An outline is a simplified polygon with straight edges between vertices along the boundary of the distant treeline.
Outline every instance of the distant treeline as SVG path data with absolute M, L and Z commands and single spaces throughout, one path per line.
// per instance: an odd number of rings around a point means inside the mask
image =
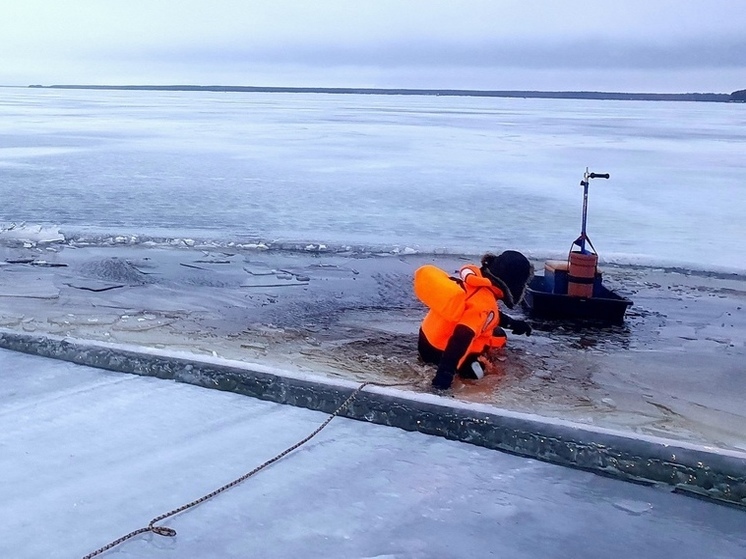
M 732 94 L 718 93 L 683 93 L 679 94 L 655 93 L 596 92 L 588 91 L 503 91 L 440 89 L 404 89 L 292 87 L 232 86 L 161 85 L 53 85 L 49 86 L 31 85 L 32 88 L 116 90 L 161 91 L 197 91 L 220 92 L 271 93 L 312 93 L 345 94 L 406 95 L 461 96 L 492 97 L 582 99 L 619 100 L 674 101 L 691 101 L 714 102 L 746 101 L 746 90 L 737 91 Z

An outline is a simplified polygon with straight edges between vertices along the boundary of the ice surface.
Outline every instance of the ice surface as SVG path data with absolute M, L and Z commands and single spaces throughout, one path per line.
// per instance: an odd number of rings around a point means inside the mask
M 0 226 L 0 240 L 4 243 L 25 243 L 29 246 L 34 246 L 55 243 L 64 241 L 65 237 L 56 226 L 28 224 L 24 222 L 22 223 L 11 223 Z
M 652 488 L 635 485 L 433 437 L 338 418 L 309 443 L 237 487 L 162 523 L 177 530 L 176 538 L 146 535 L 130 540 L 109 553 L 112 557 L 192 558 L 287 557 L 451 557 L 580 558 L 615 557 L 740 558 L 746 546 L 743 512 Z M 80 557 L 172 510 L 244 474 L 309 434 L 328 417 L 324 414 L 162 380 L 103 371 L 2 350 L 0 354 L 0 472 L 0 556 L 14 559 Z
M 744 105 L 730 104 L 359 96 L 60 91 L 4 88 L 0 108 L 4 142 L 0 155 L 0 245 L 24 247 L 39 260 L 70 259 L 85 246 L 117 246 L 117 255 L 94 266 L 56 270 L 53 279 L 28 267 L 22 276 L 3 265 L 1 325 L 23 330 L 108 340 L 268 362 L 306 371 L 331 366 L 357 381 L 369 374 L 427 382 L 430 372 L 411 367 L 418 317 L 394 287 L 407 274 L 359 274 L 346 264 L 328 270 L 302 269 L 313 289 L 248 255 L 248 266 L 283 288 L 248 288 L 247 273 L 197 269 L 221 266 L 183 261 L 182 274 L 171 274 L 164 263 L 116 260 L 131 246 L 199 247 L 208 250 L 294 248 L 312 256 L 345 248 L 396 256 L 417 251 L 477 255 L 486 249 L 519 248 L 539 260 L 563 255 L 579 231 L 582 170 L 610 171 L 612 180 L 592 182 L 588 229 L 602 261 L 746 272 L 743 175 Z M 662 281 L 630 268 L 617 275 L 636 303 L 626 329 L 606 341 L 568 332 L 537 332 L 530 340 L 512 339 L 506 376 L 458 388 L 457 398 L 658 436 L 675 436 L 744 450 L 743 390 L 743 282 L 711 281 L 667 271 Z M 49 448 L 41 462 L 29 459 L 30 472 L 46 463 L 65 465 L 57 440 L 75 447 L 76 432 L 127 442 L 123 433 L 94 432 L 66 422 L 72 408 L 89 409 L 87 401 L 76 401 L 39 420 L 57 428 L 54 439 L 29 439 Z M 415 521 L 417 547 L 356 550 L 334 547 L 327 556 L 449 556 L 453 548 L 434 548 Z M 76 461 L 69 495 L 60 481 L 39 490 L 66 514 L 71 493 L 105 484 Z M 623 493 L 608 499 L 616 513 L 651 518 L 644 505 L 649 497 Z M 121 423 L 150 433 L 158 419 L 132 407 Z M 648 536 L 633 551 L 668 556 L 674 529 L 660 543 Z M 579 517 L 597 518 L 597 506 L 574 503 L 573 538 L 583 543 Z M 61 376 L 63 395 L 47 393 L 49 378 L 24 389 L 61 402 L 74 391 Z M 605 537 L 613 528 L 592 523 L 591 535 L 609 555 L 621 555 Z M 406 532 L 386 523 L 376 538 L 401 544 Z M 27 515 L 12 543 L 21 550 L 36 522 Z M 551 520 L 518 507 L 518 514 L 547 521 L 549 542 L 563 541 Z M 359 348 L 339 332 L 359 336 L 364 327 L 379 331 Z M 353 541 L 365 541 L 356 509 L 348 511 Z M 38 451 L 1 442 L 0 462 L 17 453 Z M 5 415 L 14 429 L 44 403 L 27 402 L 27 416 Z M 214 556 L 235 556 L 257 532 L 233 537 L 238 548 Z M 678 544 L 671 549 L 683 558 L 709 548 Z M 156 510 L 127 517 L 127 530 L 149 520 Z M 552 488 L 531 477 L 538 488 L 526 498 L 539 501 Z M 114 455 L 123 463 L 149 456 L 148 450 Z M 68 556 L 69 544 L 28 556 Z M 495 543 L 480 531 L 478 536 L 506 556 L 522 556 Z M 557 556 L 532 543 L 525 556 Z M 173 477 L 182 464 L 164 459 L 159 464 Z M 88 504 L 86 520 L 98 522 L 103 510 Z M 542 531 L 537 522 L 527 523 L 534 532 L 515 535 L 529 541 Z M 443 545 L 450 528 L 444 522 L 433 529 Z M 88 422 L 108 424 L 95 405 Z M 60 533 L 71 526 L 55 516 L 50 525 Z M 160 498 L 163 490 L 149 481 L 143 486 Z M 276 532 L 283 536 L 297 532 L 297 523 Z M 236 511 L 235 518 L 244 531 L 247 515 Z M 197 556 L 211 557 L 209 538 Z M 40 488 L 26 485 L 24 503 Z M 308 533 L 299 530 L 299 541 L 309 543 Z M 569 542 L 568 557 L 582 544 Z M 174 433 L 174 449 L 186 444 Z M 80 388 L 98 399 L 97 388 Z M 629 525 L 621 536 L 636 538 Z M 116 523 L 107 532 L 123 533 Z M 156 539 L 152 546 L 172 546 Z
M 433 370 L 417 362 L 417 328 L 425 312 L 410 290 L 413 271 L 421 264 L 435 260 L 448 270 L 462 264 L 460 257 L 344 255 L 297 252 L 152 247 L 137 245 L 109 247 L 56 247 L 57 251 L 0 247 L 0 260 L 22 261 L 46 258 L 62 267 L 41 267 L 28 263 L 0 265 L 0 283 L 18 296 L 2 297 L 0 325 L 21 332 L 137 346 L 140 352 L 155 348 L 230 359 L 351 380 L 406 383 L 411 392 L 428 391 Z M 646 269 L 606 268 L 604 277 L 636 301 L 623 327 L 577 330 L 571 325 L 536 323 L 532 337 L 513 336 L 506 350 L 496 357 L 493 370 L 480 383 L 456 382 L 452 392 L 456 400 L 569 420 L 573 422 L 739 450 L 745 450 L 746 417 L 740 396 L 746 389 L 743 362 L 746 349 L 746 307 L 743 302 L 744 278 Z M 54 299 L 31 298 L 37 277 L 59 293 Z M 267 282 L 277 287 L 255 287 Z
M 0 223 L 45 223 L 82 242 L 100 242 L 103 236 L 124 243 L 152 236 L 276 246 L 288 243 L 317 250 L 351 245 L 372 248 L 478 254 L 488 249 L 518 248 L 540 259 L 564 255 L 580 231 L 582 197 L 579 182 L 586 167 L 611 174 L 611 181 L 592 181 L 587 230 L 604 262 L 670 265 L 707 269 L 746 270 L 746 246 L 736 240 L 746 237 L 742 147 L 746 138 L 746 115 L 743 104 L 482 98 L 462 97 L 236 93 L 79 91 L 5 88 L 0 120 L 9 132 L 0 151 L 0 165 L 5 165 Z
M 11 272 L 0 275 L 0 297 L 19 297 L 49 299 L 53 299 L 59 297 L 59 290 L 54 284 L 49 277 L 42 276 L 36 277 L 29 277 L 25 275 L 22 282 L 19 282 L 19 277 Z

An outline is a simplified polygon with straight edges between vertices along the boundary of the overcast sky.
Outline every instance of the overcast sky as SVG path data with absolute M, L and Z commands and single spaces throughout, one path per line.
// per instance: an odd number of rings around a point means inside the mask
M 579 90 L 657 92 L 727 92 L 746 88 L 746 0 L 0 0 L 0 85 L 57 84 L 163 84 L 500 89 Z

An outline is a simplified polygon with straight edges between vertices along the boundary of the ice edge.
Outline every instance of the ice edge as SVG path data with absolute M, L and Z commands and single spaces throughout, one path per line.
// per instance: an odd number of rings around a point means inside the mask
M 396 388 L 371 386 L 365 388 L 340 416 L 443 437 L 620 479 L 653 485 L 664 484 L 674 490 L 730 505 L 746 508 L 746 453 L 691 443 L 576 424 L 569 421 L 457 401 L 433 394 L 417 394 Z M 149 376 L 232 392 L 265 400 L 331 413 L 359 387 L 360 383 L 286 370 L 264 365 L 157 349 L 55 336 L 20 333 L 0 329 L 0 347 L 13 350 L 119 372 Z

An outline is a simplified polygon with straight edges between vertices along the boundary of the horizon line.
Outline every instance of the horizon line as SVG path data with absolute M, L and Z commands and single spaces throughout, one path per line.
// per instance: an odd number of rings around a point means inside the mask
M 684 100 L 725 101 L 731 99 L 732 93 L 698 92 L 673 93 L 604 91 L 582 90 L 495 90 L 444 88 L 391 88 L 357 87 L 257 86 L 171 84 L 157 85 L 138 84 L 120 85 L 72 84 L 59 84 L 47 85 L 31 84 L 26 88 L 55 89 L 127 90 L 241 92 L 294 93 L 370 94 L 401 95 L 481 96 L 486 97 L 504 97 L 597 98 L 627 100 Z

